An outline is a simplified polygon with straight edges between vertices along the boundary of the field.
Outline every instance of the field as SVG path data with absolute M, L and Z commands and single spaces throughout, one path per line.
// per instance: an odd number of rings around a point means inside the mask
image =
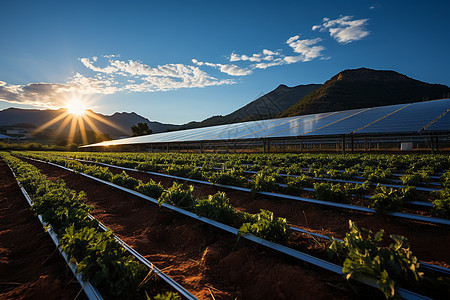
M 33 200 L 32 211 L 52 226 L 62 249 L 76 263 L 83 280 L 91 283 L 104 297 L 173 299 L 177 297 L 207 299 L 326 299 L 411 297 L 416 294 L 435 298 L 445 298 L 449 296 L 450 238 L 448 232 L 450 220 L 450 157 L 446 155 L 298 154 L 230 154 L 33 152 L 2 153 L 2 185 L 16 191 L 0 198 L 2 207 L 9 207 L 3 215 L 15 213 L 10 202 L 23 213 L 26 203 L 7 164 Z M 1 248 L 8 241 L 7 234 L 25 235 L 7 218 L 2 218 Z M 71 279 L 62 257 L 48 276 Z M 73 298 L 79 291 L 66 283 L 53 293 L 60 298 Z M 22 255 L 33 255 L 38 260 L 46 260 L 46 255 L 27 247 Z M 1 295 L 10 295 L 16 285 L 1 284 Z M 16 263 L 12 254 L 11 259 L 2 261 L 0 267 L 6 270 Z M 24 222 L 39 222 L 30 212 L 23 216 Z M 15 281 L 21 283 L 26 277 L 13 271 Z M 133 255 L 133 251 L 122 247 L 118 241 L 124 242 L 141 255 Z M 151 272 L 146 264 L 151 263 L 158 268 Z M 98 222 L 111 229 L 103 232 Z M 163 276 L 169 276 L 177 285 Z

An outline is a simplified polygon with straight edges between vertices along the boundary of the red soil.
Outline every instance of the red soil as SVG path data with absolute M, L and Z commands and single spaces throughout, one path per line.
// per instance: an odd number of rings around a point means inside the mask
M 23 196 L 11 172 L 5 163 L 0 160 L 0 299 L 74 299 L 79 292 L 81 288 L 59 253 L 50 237 L 45 233 L 39 220 L 32 213 L 26 200 Z M 80 293 L 79 299 L 85 299 L 84 293 Z
M 237 241 L 234 236 L 156 205 L 137 197 L 74 173 L 47 164 L 31 162 L 52 180 L 63 179 L 69 187 L 77 191 L 84 190 L 88 196 L 88 202 L 96 208 L 92 214 L 103 223 L 110 228 L 121 238 L 170 276 L 181 284 L 197 297 L 203 299 L 289 299 L 328 299 L 353 297 L 351 291 L 344 280 L 338 276 L 269 250 L 244 240 Z M 374 298 L 381 295 L 372 289 L 364 294 Z

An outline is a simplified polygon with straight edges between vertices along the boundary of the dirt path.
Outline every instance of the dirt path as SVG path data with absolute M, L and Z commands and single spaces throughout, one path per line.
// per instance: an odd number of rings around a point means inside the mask
M 11 172 L 5 163 L 0 160 L 0 299 L 74 299 L 79 292 L 81 288 L 57 250 L 50 237 L 44 231 L 37 217 L 29 210 L 29 206 L 22 194 Z M 85 299 L 84 293 L 82 292 L 77 299 Z
M 258 195 L 254 197 L 249 193 L 200 184 L 171 179 L 163 176 L 157 176 L 135 171 L 126 171 L 129 175 L 146 182 L 152 179 L 161 183 L 167 189 L 174 181 L 194 186 L 194 193 L 196 197 L 203 197 L 221 191 L 225 192 L 236 209 L 252 213 L 256 213 L 263 209 L 273 211 L 276 216 L 286 218 L 294 226 L 325 235 L 331 235 L 337 238 L 343 238 L 348 230 L 348 219 L 352 220 L 361 228 L 366 228 L 376 232 L 381 229 L 385 229 L 385 237 L 389 238 L 390 234 L 406 236 L 410 242 L 413 253 L 423 261 L 450 268 L 450 252 L 447 247 L 450 243 L 449 227 L 431 224 L 392 217 L 385 217 L 367 213 L 350 211 L 345 209 L 333 208 L 292 200 L 267 197 Z M 121 173 L 121 169 L 109 168 L 114 174 Z
M 200 299 L 211 299 L 213 294 L 215 299 L 343 299 L 351 297 L 352 293 L 341 277 L 273 252 L 244 240 L 238 242 L 235 236 L 228 234 L 189 218 L 150 203 L 142 199 L 74 173 L 43 163 L 31 162 L 52 180 L 62 179 L 67 182 L 68 187 L 78 191 L 83 189 L 87 194 L 89 203 L 94 205 L 95 209 L 92 214 L 98 219 L 113 230 L 116 234 Z M 367 295 L 378 295 L 371 289 Z

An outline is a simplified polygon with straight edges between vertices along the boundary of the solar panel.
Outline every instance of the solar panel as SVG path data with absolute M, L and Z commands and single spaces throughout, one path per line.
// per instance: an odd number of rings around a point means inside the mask
M 405 104 L 399 104 L 401 105 L 384 106 L 380 107 L 376 107 L 365 110 L 334 123 L 325 126 L 312 131 L 304 135 L 310 136 L 313 135 L 336 135 L 348 134 L 353 132 L 364 127 L 397 110 L 405 106 Z
M 253 121 L 182 130 L 171 132 L 167 132 L 104 142 L 83 147 L 114 145 L 177 142 L 226 140 L 305 136 L 330 135 L 369 133 L 383 134 L 390 133 L 405 133 L 418 132 L 431 123 L 433 123 L 422 131 L 450 131 L 450 112 L 442 116 L 450 107 L 450 99 L 444 99 L 417 103 L 396 105 L 314 114 L 284 118 Z
M 450 99 L 446 99 L 442 100 L 439 100 L 415 103 L 413 103 L 375 122 L 368 126 L 356 131 L 355 133 L 406 133 L 417 132 L 431 122 L 449 108 L 450 103 Z
M 439 119 L 424 130 L 425 131 L 450 131 L 450 111 L 443 116 Z
M 307 134 L 324 126 L 331 124 L 349 116 L 356 114 L 367 109 L 358 109 L 352 110 L 338 112 L 317 114 L 304 116 L 301 123 L 297 124 L 285 124 L 288 125 L 276 129 L 280 129 L 275 132 L 267 132 L 267 135 L 265 137 L 269 138 L 276 137 L 299 136 Z
M 257 121 L 240 123 L 242 125 L 231 130 L 226 130 L 219 135 L 214 139 L 233 139 L 238 138 L 242 139 L 255 138 L 259 138 L 262 136 L 262 132 L 264 132 L 269 129 L 291 120 L 299 119 L 300 117 L 296 116 L 298 117 L 294 117 L 277 119 L 261 120 Z

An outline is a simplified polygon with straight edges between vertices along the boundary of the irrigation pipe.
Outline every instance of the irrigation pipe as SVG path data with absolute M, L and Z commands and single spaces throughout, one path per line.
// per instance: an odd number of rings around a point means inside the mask
M 322 181 L 336 182 L 341 183 L 345 183 L 364 184 L 364 182 L 358 181 L 340 179 L 324 178 L 316 177 L 312 177 L 313 180 Z M 380 185 L 388 187 L 397 188 L 402 188 L 406 187 L 404 185 L 400 185 L 381 183 L 370 183 L 370 185 L 375 186 Z M 441 189 L 433 188 L 420 187 L 416 187 L 414 188 L 418 191 L 424 191 L 428 192 L 437 191 Z M 284 177 L 299 177 L 303 175 L 295 175 L 281 174 L 277 174 Z M 254 171 L 242 171 L 245 173 L 251 174 L 255 174 L 258 172 Z
M 337 274 L 342 275 L 342 267 L 340 266 L 293 249 L 276 243 L 265 240 L 248 233 L 244 233 L 240 237 L 251 241 L 277 251 L 311 264 L 327 270 Z M 195 214 L 180 208 L 164 203 L 161 206 L 177 212 L 213 226 L 238 236 L 238 229 L 232 227 L 207 218 L 198 216 Z M 96 181 L 137 196 L 153 203 L 158 204 L 158 200 L 129 189 L 119 186 L 110 182 L 99 179 L 81 172 L 75 172 L 78 174 Z M 401 288 L 396 288 L 399 295 L 406 299 L 431 299 L 427 297 Z M 355 280 L 378 289 L 377 280 L 361 275 L 351 277 Z M 49 164 L 76 173 L 72 170 L 54 163 L 31 159 L 32 160 Z
M 170 277 L 161 271 L 149 261 L 139 253 L 127 244 L 114 234 L 113 234 L 116 241 L 122 246 L 137 259 L 142 263 L 148 268 L 154 272 L 162 279 L 187 299 L 192 300 L 198 299 L 190 293 L 182 286 Z M 48 231 L 53 241 L 58 248 L 74 274 L 75 275 L 85 291 L 85 292 L 89 299 L 103 299 L 98 290 L 94 287 L 88 282 L 84 282 L 81 278 L 81 274 L 76 274 L 76 266 L 74 263 L 70 263 L 65 252 L 60 249 L 57 237 L 52 228 L 48 223 L 50 229 Z M 16 180 L 16 181 L 30 206 L 33 206 L 32 201 L 30 197 L 27 192 L 18 180 L 13 170 L 8 166 Z M 97 220 L 99 227 L 104 231 L 108 230 L 102 223 Z M 42 217 L 38 215 L 39 220 L 40 220 L 44 227 L 48 224 L 43 222 Z M 88 216 L 91 220 L 95 219 L 90 213 Z M 95 297 L 90 297 L 92 293 Z
M 142 263 L 148 268 L 154 272 L 163 280 L 176 290 L 178 292 L 183 295 L 187 299 L 196 300 L 197 298 L 190 293 L 182 286 L 174 280 L 169 276 L 164 273 L 138 252 L 114 234 L 115 240 L 137 259 Z M 99 226 L 103 231 L 107 231 L 107 227 L 99 221 L 97 220 Z M 88 216 L 91 220 L 95 219 L 90 213 Z
M 143 171 L 138 170 L 130 168 L 117 166 L 109 164 L 77 159 L 73 159 L 82 162 L 91 163 L 95 163 L 110 167 L 117 168 L 130 171 L 148 173 L 152 175 L 162 176 L 166 176 L 171 178 L 193 182 L 203 184 L 214 185 L 210 182 L 192 179 L 159 173 Z M 447 274 L 450 274 L 450 270 L 446 268 L 430 264 L 424 262 L 420 262 L 423 267 Z M 291 226 L 290 229 L 296 231 L 312 235 L 313 236 L 326 239 L 330 239 L 326 236 L 301 229 L 297 227 Z M 251 190 L 246 188 L 237 187 L 225 185 L 215 184 L 215 185 L 231 189 L 237 189 L 241 191 L 247 192 L 251 192 Z M 407 214 L 399 213 L 395 213 L 394 217 L 395 216 L 404 218 L 410 216 L 416 216 L 416 215 Z M 423 205 L 424 202 L 414 201 L 410 201 L 411 204 Z M 328 202 L 314 199 L 304 198 L 305 199 L 318 201 L 327 203 L 317 203 L 328 205 Z M 368 210 L 364 210 L 364 212 L 376 212 L 367 207 Z M 420 221 L 425 217 L 417 216 L 421 219 L 414 219 Z M 336 206 L 342 208 L 346 208 L 348 207 Z M 353 206 L 359 208 L 363 208 L 365 207 Z M 40 162 L 48 163 L 44 161 Z M 259 193 L 265 193 L 264 191 Z M 348 209 L 354 209 L 353 207 Z M 63 167 L 58 165 L 56 166 Z
M 41 215 L 38 215 L 38 218 L 41 223 L 43 227 L 48 227 L 47 232 L 56 246 L 72 272 L 80 284 L 88 299 L 93 300 L 102 300 L 103 298 L 97 289 L 90 283 L 82 280 L 82 275 L 76 273 L 77 267 L 75 263 L 71 263 L 67 255 L 59 246 L 58 238 L 51 225 L 44 222 Z M 30 206 L 33 206 L 33 202 L 29 195 L 20 182 L 19 182 L 15 173 L 9 165 L 8 165 L 19 187 L 27 201 Z
M 284 199 L 289 199 L 304 202 L 328 206 L 375 214 L 375 210 L 367 207 L 346 204 L 327 201 L 295 196 L 270 192 L 259 191 L 257 194 Z M 145 173 L 152 175 L 165 177 L 180 180 L 213 186 L 246 192 L 251 192 L 252 189 L 221 184 L 214 184 L 207 181 L 192 179 L 155 172 L 137 170 L 132 168 L 122 167 L 104 163 L 77 159 L 71 159 L 78 161 L 88 163 L 92 163 L 114 168 L 116 168 L 129 171 Z M 423 216 L 398 212 L 387 212 L 386 215 L 417 221 L 450 226 L 450 220 L 440 218 Z M 415 204 L 417 203 L 411 200 L 410 204 Z M 46 161 L 36 160 L 44 163 L 48 163 Z M 423 202 L 416 202 L 418 203 L 423 204 Z

